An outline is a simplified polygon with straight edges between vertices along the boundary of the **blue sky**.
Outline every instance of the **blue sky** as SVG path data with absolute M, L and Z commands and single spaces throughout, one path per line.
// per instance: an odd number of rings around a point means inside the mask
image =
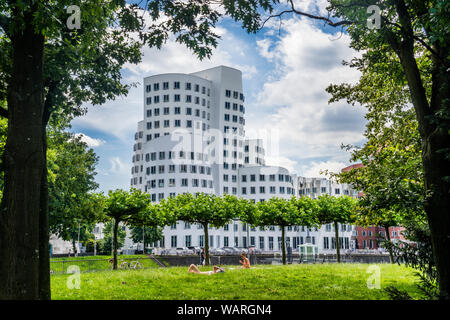
M 135 65 L 125 65 L 123 71 L 124 82 L 138 82 L 137 88 L 131 89 L 127 97 L 120 97 L 101 106 L 89 106 L 87 115 L 72 120 L 72 132 L 83 134 L 87 143 L 94 149 L 99 158 L 96 179 L 102 191 L 119 188 L 128 189 L 131 176 L 132 149 L 137 122 L 142 120 L 143 108 L 142 78 L 155 74 L 170 72 L 188 73 L 220 65 L 238 68 L 243 72 L 243 84 L 246 97 L 246 133 L 251 137 L 257 136 L 266 140 L 268 154 L 266 160 L 267 164 L 280 165 L 305 176 L 319 176 L 320 170 L 337 171 L 349 164 L 349 154 L 340 148 L 341 144 L 362 144 L 365 124 L 364 107 L 347 105 L 344 101 L 328 105 L 329 96 L 324 89 L 331 83 L 356 82 L 360 76 L 356 71 L 342 65 L 343 60 L 349 60 L 358 53 L 350 49 L 347 34 L 340 35 L 339 31 L 305 19 L 285 16 L 280 31 L 278 21 L 274 21 L 256 35 L 247 33 L 235 22 L 225 18 L 217 27 L 217 31 L 222 37 L 210 60 L 199 61 L 189 50 L 171 40 L 161 50 L 145 48 L 141 64 Z M 298 4 L 309 10 L 323 10 L 324 1 L 303 1 Z M 270 130 L 262 131 L 262 127 Z

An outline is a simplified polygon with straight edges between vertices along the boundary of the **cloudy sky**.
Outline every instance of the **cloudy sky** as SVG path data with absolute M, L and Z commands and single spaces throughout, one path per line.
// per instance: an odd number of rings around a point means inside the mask
M 83 139 L 92 147 L 100 158 L 96 178 L 101 191 L 118 188 L 128 189 L 131 176 L 132 151 L 137 122 L 143 119 L 143 78 L 154 74 L 176 72 L 189 73 L 220 65 L 235 67 L 243 72 L 244 93 L 246 97 L 246 134 L 251 137 L 260 137 L 265 139 L 268 154 L 265 162 L 270 165 L 280 165 L 302 176 L 319 176 L 320 171 L 326 169 L 336 172 L 349 163 L 349 154 L 340 148 L 341 144 L 362 144 L 365 121 L 363 108 L 349 105 L 343 102 L 328 104 L 329 96 L 324 89 L 331 83 L 356 82 L 360 76 L 356 71 L 342 65 L 343 60 L 349 61 L 356 53 L 348 47 L 349 37 L 335 29 L 324 28 L 323 24 L 306 19 L 285 16 L 280 30 L 277 20 L 255 35 L 248 35 L 238 24 L 224 18 L 216 29 L 222 37 L 210 60 L 200 61 L 183 46 L 170 41 L 160 50 L 144 48 L 142 62 L 137 65 L 127 65 L 123 70 L 124 81 L 139 83 L 137 87 L 130 90 L 128 96 L 111 101 L 101 106 L 89 106 L 88 114 L 72 121 L 72 131 L 84 135 Z M 321 10 L 325 1 L 302 0 L 298 5 L 309 10 Z M 269 132 L 262 132 L 261 128 L 270 128 Z

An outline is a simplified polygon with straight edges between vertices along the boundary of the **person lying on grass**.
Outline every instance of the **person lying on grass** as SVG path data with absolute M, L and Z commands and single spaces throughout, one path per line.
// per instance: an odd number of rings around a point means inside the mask
M 245 252 L 242 252 L 240 261 L 239 261 L 241 264 L 242 265 L 241 268 L 245 268 L 249 269 L 250 268 L 250 264 L 249 260 L 246 256 Z
M 214 266 L 212 271 L 201 272 L 196 265 L 192 264 L 191 264 L 188 270 L 188 272 L 198 274 L 205 274 L 209 275 L 211 274 L 222 273 L 226 271 L 224 269 L 217 266 Z

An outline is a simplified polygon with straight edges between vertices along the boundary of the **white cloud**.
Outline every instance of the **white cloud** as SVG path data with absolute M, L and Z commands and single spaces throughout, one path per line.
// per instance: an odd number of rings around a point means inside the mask
M 297 160 L 301 163 L 309 162 L 315 158 L 327 158 L 345 165 L 342 161 L 344 151 L 340 149 L 340 144 L 352 144 L 357 143 L 363 139 L 364 124 L 364 109 L 360 107 L 353 107 L 342 102 L 329 105 L 328 101 L 330 97 L 325 90 L 331 83 L 335 84 L 345 82 L 355 83 L 359 79 L 360 73 L 342 65 L 343 60 L 349 60 L 356 54 L 349 46 L 350 40 L 348 36 L 344 34 L 336 41 L 337 35 L 333 35 L 323 32 L 307 19 L 292 18 L 283 21 L 284 31 L 277 42 L 267 39 L 259 41 L 258 45 L 260 54 L 277 67 L 273 74 L 273 79 L 269 79 L 265 82 L 254 103 L 246 109 L 251 111 L 247 114 L 247 129 L 251 131 L 260 128 L 269 128 L 277 133 L 279 137 L 279 154 L 285 157 Z
M 288 170 L 292 173 L 297 173 L 297 171 L 296 167 L 298 163 L 297 162 L 286 157 L 280 156 L 275 157 L 273 156 L 266 156 L 265 161 L 266 159 L 266 165 L 271 166 L 277 166 L 282 167 Z
M 76 137 L 80 137 L 81 135 L 81 141 L 85 142 L 88 146 L 89 147 L 93 148 L 97 147 L 106 143 L 106 141 L 105 140 L 93 138 L 85 134 L 81 133 L 76 133 L 75 135 Z
M 329 161 L 325 161 L 327 162 L 314 162 L 309 166 L 303 166 L 306 170 L 302 172 L 302 176 L 309 177 L 327 177 L 324 173 L 320 173 L 326 170 L 327 170 L 331 173 L 338 173 L 342 170 L 341 169 L 347 166 L 345 163 L 341 162 Z
M 140 83 L 137 87 L 130 89 L 128 96 L 120 97 L 101 106 L 89 106 L 87 115 L 75 119 L 72 123 L 81 127 L 97 130 L 116 137 L 122 140 L 130 140 L 137 127 L 137 122 L 143 119 L 143 91 L 142 86 L 143 78 L 154 74 L 167 73 L 189 73 L 221 65 L 237 68 L 243 72 L 243 78 L 249 80 L 258 73 L 255 66 L 244 62 L 247 58 L 245 53 L 251 48 L 251 44 L 244 42 L 225 29 L 217 27 L 216 32 L 222 36 L 218 47 L 214 49 L 211 59 L 205 59 L 201 61 L 190 51 L 184 46 L 171 39 L 159 50 L 155 48 L 144 47 L 142 62 L 138 64 L 124 64 L 124 83 Z
M 126 172 L 128 175 L 128 171 L 129 165 L 125 165 L 119 157 L 113 157 L 109 159 L 110 161 L 111 166 L 109 170 L 112 174 L 122 173 Z

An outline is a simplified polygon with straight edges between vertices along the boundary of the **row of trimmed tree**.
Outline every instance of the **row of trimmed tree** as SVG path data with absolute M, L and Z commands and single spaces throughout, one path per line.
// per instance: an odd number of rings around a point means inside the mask
M 113 234 L 113 251 L 114 269 L 117 269 L 117 235 L 120 222 L 130 226 L 151 227 L 162 227 L 174 224 L 178 220 L 202 225 L 204 231 L 206 262 L 209 263 L 209 237 L 208 230 L 210 226 L 217 228 L 223 227 L 235 219 L 255 227 L 278 226 L 281 230 L 282 256 L 283 264 L 286 264 L 285 231 L 288 226 L 303 226 L 311 228 L 330 223 L 334 224 L 336 241 L 337 261 L 340 262 L 340 249 L 338 224 L 350 224 L 356 222 L 357 200 L 347 196 L 335 197 L 323 195 L 316 199 L 305 197 L 299 198 L 281 199 L 275 197 L 263 202 L 255 203 L 249 200 L 230 195 L 225 195 L 221 197 L 211 194 L 198 193 L 194 195 L 187 193 L 165 199 L 158 203 L 151 202 L 149 194 L 133 189 L 129 191 L 119 190 L 110 191 L 104 202 L 104 219 L 112 219 L 114 223 Z

